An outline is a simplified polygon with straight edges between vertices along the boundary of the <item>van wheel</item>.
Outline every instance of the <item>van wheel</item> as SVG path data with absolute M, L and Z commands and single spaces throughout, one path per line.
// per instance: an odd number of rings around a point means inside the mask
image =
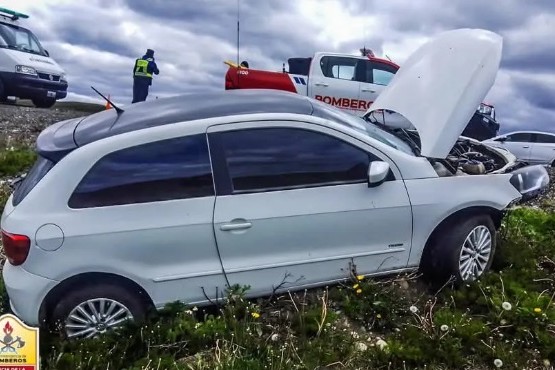
M 100 284 L 91 286 L 82 287 L 69 291 L 54 308 L 52 314 L 52 322 L 62 329 L 62 334 L 65 338 L 74 339 L 90 338 L 118 328 L 129 322 L 139 323 L 145 319 L 147 308 L 144 302 L 139 296 L 120 286 L 109 284 Z
M 2 103 L 6 101 L 7 100 L 7 96 L 5 94 L 5 90 L 4 85 L 1 79 L 0 80 L 0 103 Z
M 33 104 L 38 108 L 50 108 L 56 103 L 56 99 L 42 98 L 41 99 L 35 98 L 36 99 L 32 99 Z
M 477 280 L 489 270 L 493 261 L 496 247 L 496 230 L 491 217 L 484 215 L 476 215 L 464 220 L 460 220 L 458 224 L 454 223 L 449 227 L 443 229 L 429 247 L 429 251 L 423 255 L 423 271 L 426 276 L 442 284 L 453 277 L 456 285 Z

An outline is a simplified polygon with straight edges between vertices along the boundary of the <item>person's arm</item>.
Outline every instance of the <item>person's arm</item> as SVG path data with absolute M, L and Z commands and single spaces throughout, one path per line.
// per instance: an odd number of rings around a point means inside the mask
M 159 70 L 155 61 L 151 61 L 149 64 L 149 68 L 150 67 L 152 72 L 150 73 L 155 73 L 153 74 L 157 75 L 159 74 Z

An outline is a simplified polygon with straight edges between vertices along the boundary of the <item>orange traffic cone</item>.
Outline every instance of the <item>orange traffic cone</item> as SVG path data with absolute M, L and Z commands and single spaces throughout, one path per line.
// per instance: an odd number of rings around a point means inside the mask
M 105 107 L 105 110 L 107 110 L 113 107 L 111 105 L 107 100 Z M 110 95 L 108 95 L 108 99 L 110 99 Z

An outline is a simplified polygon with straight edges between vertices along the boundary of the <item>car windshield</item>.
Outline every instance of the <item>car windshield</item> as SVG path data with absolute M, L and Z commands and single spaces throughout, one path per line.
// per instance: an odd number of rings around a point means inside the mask
M 313 115 L 323 118 L 332 120 L 338 123 L 343 124 L 359 131 L 370 137 L 398 150 L 411 155 L 415 155 L 414 151 L 408 143 L 391 133 L 384 130 L 378 126 L 360 117 L 339 110 L 319 101 L 313 101 L 314 110 Z
M 7 48 L 29 53 L 46 56 L 46 52 L 42 47 L 35 35 L 27 29 L 17 26 L 4 23 L 0 23 L 0 48 Z

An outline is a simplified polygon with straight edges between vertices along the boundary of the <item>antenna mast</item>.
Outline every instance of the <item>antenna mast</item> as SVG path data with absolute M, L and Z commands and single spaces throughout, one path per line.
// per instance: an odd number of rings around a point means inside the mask
M 239 43 L 240 21 L 240 0 L 237 0 L 237 64 L 238 66 L 240 62 L 239 57 Z

